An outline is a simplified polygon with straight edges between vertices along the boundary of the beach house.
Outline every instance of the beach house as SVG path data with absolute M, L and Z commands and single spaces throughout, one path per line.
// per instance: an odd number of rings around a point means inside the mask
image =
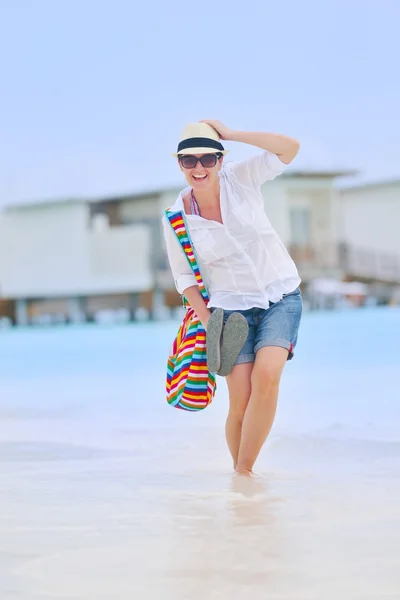
M 108 311 L 118 312 L 125 319 L 135 319 L 142 310 L 150 318 L 162 314 L 165 309 L 180 305 L 181 301 L 174 288 L 166 255 L 160 220 L 164 208 L 173 204 L 182 186 L 110 197 L 89 199 L 83 198 L 13 204 L 5 207 L 0 217 L 0 315 L 11 317 L 14 323 L 25 324 L 41 321 L 68 321 L 91 320 Z M 400 244 L 396 226 L 400 221 L 400 182 L 386 182 L 372 186 L 337 187 L 336 181 L 352 173 L 341 171 L 289 171 L 262 187 L 266 212 L 299 268 L 305 291 L 310 282 L 320 277 L 376 283 L 386 288 L 400 283 Z

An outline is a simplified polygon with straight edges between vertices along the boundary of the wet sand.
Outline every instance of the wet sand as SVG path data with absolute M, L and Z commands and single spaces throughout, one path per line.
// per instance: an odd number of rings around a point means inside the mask
M 227 466 L 227 457 L 220 428 L 203 428 L 189 438 L 185 432 L 164 432 L 163 443 L 150 444 L 151 432 L 125 429 L 118 432 L 119 443 L 110 440 L 102 447 L 67 441 L 71 432 L 61 426 L 33 441 L 20 439 L 28 432 L 8 422 L 11 441 L 4 432 L 0 444 L 0 575 L 0 597 L 5 600 L 84 599 L 103 600 L 136 598 L 172 600 L 235 599 L 338 600 L 396 599 L 400 592 L 400 443 L 302 437 L 272 438 L 259 465 L 262 474 L 250 480 L 233 476 Z M 31 437 L 41 436 L 33 430 Z

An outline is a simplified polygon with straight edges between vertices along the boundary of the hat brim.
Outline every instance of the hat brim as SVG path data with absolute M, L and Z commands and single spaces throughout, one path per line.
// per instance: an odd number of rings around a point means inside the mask
M 215 154 L 219 153 L 220 154 L 225 155 L 230 151 L 226 150 L 221 151 L 214 148 L 199 147 L 195 147 L 193 148 L 188 148 L 184 149 L 178 153 L 173 153 L 173 157 L 178 157 L 180 155 L 185 155 L 206 154 Z

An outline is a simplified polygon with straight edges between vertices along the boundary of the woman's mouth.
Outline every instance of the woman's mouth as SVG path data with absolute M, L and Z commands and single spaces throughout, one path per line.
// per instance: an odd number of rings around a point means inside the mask
M 207 178 L 207 174 L 205 175 L 200 176 L 198 175 L 193 175 L 193 177 L 196 181 L 200 181 L 205 179 Z

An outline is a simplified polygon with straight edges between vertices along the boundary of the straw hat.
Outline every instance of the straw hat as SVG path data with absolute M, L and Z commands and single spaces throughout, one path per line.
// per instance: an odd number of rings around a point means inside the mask
M 206 123 L 196 122 L 186 125 L 182 133 L 175 156 L 183 154 L 197 154 L 214 153 L 219 152 L 224 155 L 228 152 L 221 144 L 219 135 L 215 129 Z

